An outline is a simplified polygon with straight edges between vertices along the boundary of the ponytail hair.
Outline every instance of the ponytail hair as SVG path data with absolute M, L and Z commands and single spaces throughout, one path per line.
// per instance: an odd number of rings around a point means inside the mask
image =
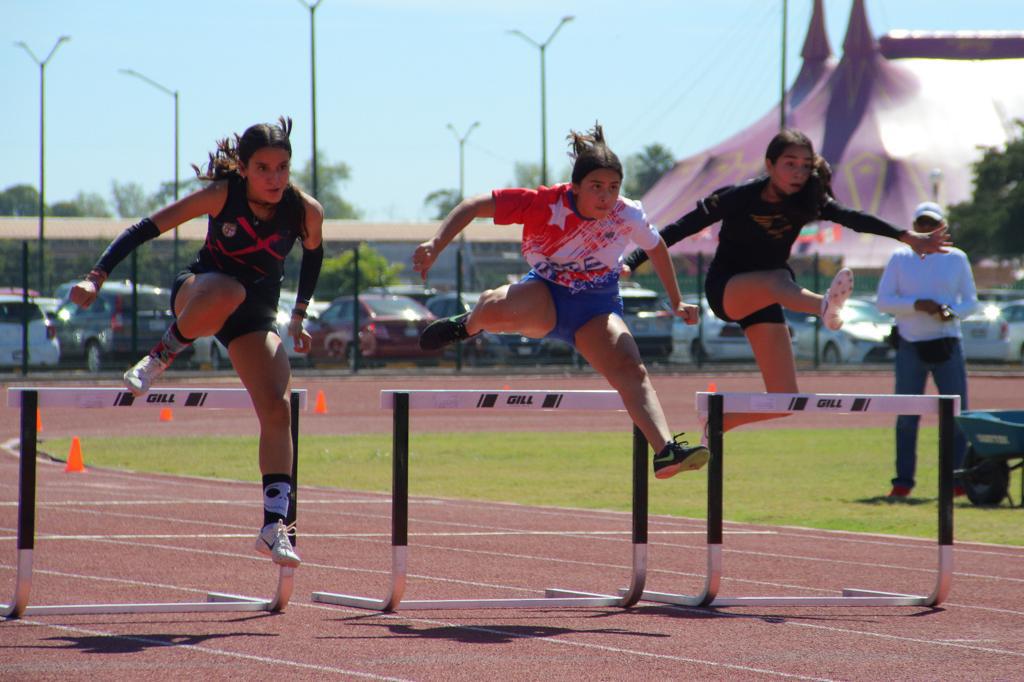
M 279 116 L 277 125 L 262 123 L 253 125 L 246 129 L 241 136 L 235 133 L 232 137 L 220 139 L 216 143 L 216 151 L 209 153 L 209 161 L 205 171 L 195 164 L 191 165 L 200 180 L 209 182 L 223 180 L 243 181 L 239 170 L 239 166 L 247 166 L 254 153 L 265 148 L 276 148 L 285 150 L 291 158 L 292 151 L 290 137 L 292 126 L 292 118 L 285 116 Z M 306 239 L 305 218 L 305 204 L 297 189 L 289 182 L 278 208 L 283 211 L 283 218 L 293 225 L 299 239 Z
M 579 184 L 591 172 L 598 169 L 606 169 L 614 171 L 622 178 L 623 174 L 622 164 L 616 155 L 608 147 L 605 140 L 602 126 L 596 122 L 594 126 L 590 131 L 583 133 L 571 130 L 567 138 L 570 144 L 570 158 L 574 159 L 574 164 L 571 179 L 574 184 Z

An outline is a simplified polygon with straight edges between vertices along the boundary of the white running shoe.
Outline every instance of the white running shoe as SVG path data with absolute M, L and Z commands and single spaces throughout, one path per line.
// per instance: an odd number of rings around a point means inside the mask
M 287 526 L 280 520 L 273 524 L 269 524 L 263 527 L 256 540 L 255 547 L 256 551 L 266 556 L 270 556 L 275 564 L 288 567 L 298 567 L 301 562 L 290 541 L 289 532 L 294 526 Z
M 823 299 L 821 310 L 821 317 L 826 328 L 835 331 L 840 329 L 843 324 L 841 314 L 844 304 L 853 292 L 853 272 L 847 268 L 842 268 L 837 273 Z
M 126 387 L 136 396 L 143 396 L 149 389 L 154 381 L 170 366 L 154 355 L 148 354 L 126 372 L 123 377 Z

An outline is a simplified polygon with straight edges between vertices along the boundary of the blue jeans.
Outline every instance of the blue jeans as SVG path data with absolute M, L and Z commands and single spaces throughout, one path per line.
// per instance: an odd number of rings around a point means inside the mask
M 924 395 L 929 372 L 933 378 L 939 395 L 959 395 L 961 399 L 961 410 L 967 409 L 967 373 L 961 344 L 957 343 L 950 358 L 940 363 L 926 363 L 920 359 L 912 343 L 901 339 L 895 358 L 895 394 Z M 899 415 L 896 424 L 896 477 L 892 481 L 893 485 L 899 485 L 911 488 L 915 485 L 916 455 L 919 415 Z M 954 469 L 962 468 L 968 440 L 959 427 L 955 425 L 954 450 Z

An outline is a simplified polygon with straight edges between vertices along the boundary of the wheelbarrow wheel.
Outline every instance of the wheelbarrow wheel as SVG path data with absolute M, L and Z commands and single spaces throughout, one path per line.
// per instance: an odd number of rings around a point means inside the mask
M 968 499 L 976 506 L 989 506 L 999 504 L 1008 494 L 1010 471 L 1007 462 L 1002 459 L 980 457 L 971 446 L 967 451 L 965 459 L 965 471 L 963 480 Z

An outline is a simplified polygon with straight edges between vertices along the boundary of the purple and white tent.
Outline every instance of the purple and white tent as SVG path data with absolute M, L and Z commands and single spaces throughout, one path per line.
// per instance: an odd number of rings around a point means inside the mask
M 877 40 L 872 36 L 863 0 L 854 0 L 840 60 L 834 59 L 824 26 L 822 0 L 816 0 L 803 50 L 801 69 L 787 95 L 787 126 L 804 131 L 833 168 L 835 197 L 847 206 L 871 212 L 899 226 L 908 226 L 916 204 L 935 198 L 945 206 L 969 199 L 972 189 L 971 164 L 981 157 L 981 148 L 1002 146 L 1016 133 L 1012 120 L 1024 117 L 1024 32 L 931 32 L 893 31 Z M 777 106 L 757 122 L 723 142 L 677 163 L 643 198 L 644 207 L 655 225 L 665 225 L 694 208 L 697 200 L 722 186 L 739 182 L 763 172 L 765 148 L 780 124 Z M 827 223 L 806 227 L 793 252 L 839 256 L 851 267 L 883 267 L 897 243 L 892 240 L 853 232 Z M 717 225 L 672 247 L 675 253 L 712 253 L 717 245 Z

